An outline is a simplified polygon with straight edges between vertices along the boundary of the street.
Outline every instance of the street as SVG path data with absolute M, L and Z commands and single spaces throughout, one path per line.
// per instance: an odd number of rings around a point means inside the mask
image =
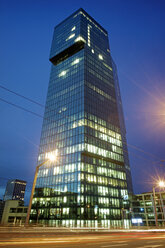
M 109 248 L 114 247 L 118 248 L 122 247 L 127 248 L 158 248 L 156 247 L 165 248 L 165 232 L 146 232 L 148 231 L 140 232 L 89 232 L 56 232 L 46 231 L 46 230 L 42 232 L 40 231 L 19 232 L 11 231 L 13 232 L 6 231 L 0 232 L 0 247 L 7 248 L 9 247 L 14 248 L 18 247 L 19 248 L 26 247 L 24 248 L 32 247 L 36 248 L 43 247 L 48 247 L 65 248 L 63 247 L 72 248 L 82 248 L 86 247 L 93 248 Z

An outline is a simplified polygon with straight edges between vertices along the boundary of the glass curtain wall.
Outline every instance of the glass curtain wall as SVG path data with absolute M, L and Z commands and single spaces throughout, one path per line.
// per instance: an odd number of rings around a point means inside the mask
M 50 60 L 52 64 L 43 124 L 42 128 L 39 152 L 38 164 L 44 162 L 46 152 L 57 151 L 57 158 L 55 162 L 46 164 L 40 168 L 38 175 L 32 206 L 30 220 L 31 223 L 37 223 L 60 226 L 85 226 L 94 227 L 101 226 L 105 227 L 118 226 L 126 226 L 129 224 L 128 215 L 125 211 L 129 208 L 128 191 L 128 185 L 126 173 L 126 166 L 123 154 L 123 138 L 121 134 L 120 122 L 113 71 L 107 31 L 83 10 L 83 9 L 79 9 L 64 21 L 55 27 L 50 56 Z

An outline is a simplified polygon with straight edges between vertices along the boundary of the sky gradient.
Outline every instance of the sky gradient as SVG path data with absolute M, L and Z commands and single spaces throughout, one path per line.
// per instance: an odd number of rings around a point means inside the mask
M 126 124 L 129 154 L 133 180 L 134 192 L 139 193 L 152 190 L 153 178 L 165 175 L 165 162 L 161 163 L 159 161 L 165 159 L 165 27 L 165 1 L 161 0 L 137 0 L 115 0 L 89 1 L 85 0 L 55 1 L 51 0 L 19 1 L 0 0 L 0 31 L 1 35 L 0 40 L 1 44 L 0 49 L 0 84 L 8 88 L 34 100 L 44 105 L 45 103 L 49 79 L 50 68 L 49 55 L 53 32 L 53 28 L 59 23 L 79 8 L 82 7 L 99 23 L 108 31 L 112 56 L 117 66 Z M 0 112 L 1 116 L 0 120 L 0 199 L 2 197 L 7 179 L 11 179 L 16 178 L 25 180 L 29 183 L 27 188 L 29 192 L 32 184 L 36 165 L 42 122 L 42 118 L 33 115 L 18 109 L 0 101 Z M 0 98 L 1 98 L 19 105 L 43 116 L 44 108 L 33 104 L 0 88 Z

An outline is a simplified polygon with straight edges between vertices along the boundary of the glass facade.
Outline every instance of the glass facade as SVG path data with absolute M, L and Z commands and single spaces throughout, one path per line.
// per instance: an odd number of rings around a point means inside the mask
M 155 202 L 156 209 L 157 215 L 157 222 L 159 227 L 164 227 L 165 219 L 165 194 L 164 190 L 163 192 L 159 191 L 161 192 L 155 192 L 155 199 L 154 201 L 153 193 L 154 192 L 147 192 L 142 194 L 134 195 L 132 202 L 132 217 L 134 221 L 133 224 L 135 226 L 139 225 L 138 224 L 136 220 L 141 219 L 142 219 L 142 221 L 141 225 L 148 226 L 155 226 L 156 224 L 156 218 L 154 206 L 154 202 Z
M 130 174 L 128 155 L 125 151 L 126 145 L 126 141 L 124 123 L 124 119 L 119 116 L 122 108 L 118 103 L 120 97 L 120 93 L 116 88 L 116 70 L 110 54 L 108 35 L 106 31 L 91 17 L 83 10 L 83 9 L 79 9 L 64 21 L 55 27 L 50 56 L 50 60 L 52 64 L 40 143 L 38 164 L 42 163 L 45 159 L 45 154 L 53 151 L 57 151 L 57 158 L 55 162 L 48 162 L 39 169 L 35 191 L 33 198 L 30 221 L 51 225 L 74 226 L 108 226 L 106 227 L 128 225 L 129 222 L 126 214 L 123 214 L 129 206 L 128 193 L 132 191 L 132 184 Z
M 24 201 L 24 198 L 26 186 L 26 181 L 15 179 L 13 180 L 9 180 L 7 183 L 7 184 L 4 197 L 4 201 L 9 200 L 19 200 Z

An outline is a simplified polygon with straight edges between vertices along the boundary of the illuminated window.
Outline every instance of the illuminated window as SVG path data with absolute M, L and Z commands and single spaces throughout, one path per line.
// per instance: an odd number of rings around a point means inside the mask
M 67 71 L 62 71 L 59 75 L 59 77 L 64 76 L 65 76 Z
M 78 15 L 82 14 L 85 18 L 89 21 L 98 29 L 103 33 L 104 33 L 105 36 L 107 36 L 107 33 L 106 33 L 94 22 L 87 16 L 81 11 L 75 15 L 74 18 Z
M 76 26 L 75 26 L 70 30 L 73 31 L 76 29 Z
M 80 41 L 82 41 L 86 43 L 85 39 L 81 36 L 78 36 L 75 40 L 75 42 Z
M 103 63 L 104 66 L 108 68 L 108 69 L 112 71 L 112 68 L 105 63 Z
M 92 26 L 88 25 L 88 45 L 90 48 L 90 31 L 91 27 Z
M 63 208 L 63 213 L 65 214 L 69 214 L 69 208 Z
M 66 41 L 74 37 L 75 35 L 76 34 L 71 34 L 66 40 Z
M 100 53 L 98 56 L 100 60 L 103 60 L 103 57 Z
M 94 49 L 91 49 L 91 51 L 94 55 Z
M 65 112 L 67 109 L 66 107 L 62 107 L 59 111 L 59 113 Z
M 72 63 L 72 65 L 78 64 L 80 60 L 81 59 L 75 59 Z
M 48 175 L 48 169 L 44 169 L 43 172 L 44 177 L 46 175 Z

